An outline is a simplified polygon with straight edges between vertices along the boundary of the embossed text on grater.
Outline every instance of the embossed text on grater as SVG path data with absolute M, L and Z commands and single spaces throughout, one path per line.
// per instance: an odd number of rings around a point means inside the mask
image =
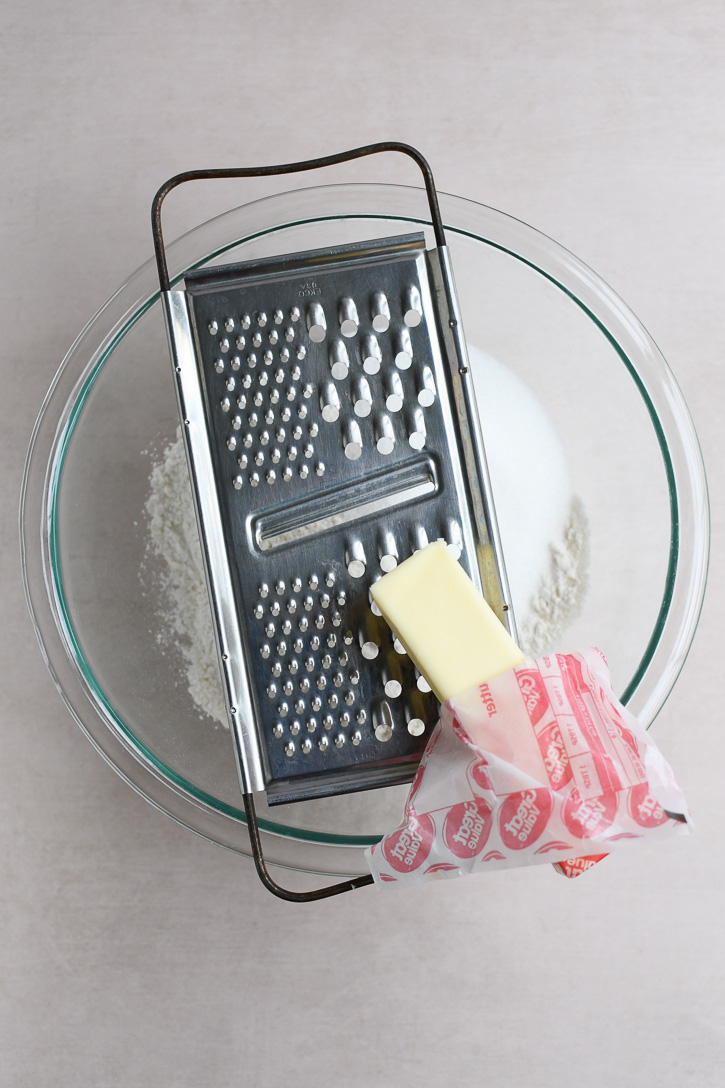
M 371 583 L 429 541 L 444 538 L 478 584 L 480 544 L 471 511 L 471 486 L 456 420 L 458 412 L 435 275 L 422 233 L 187 273 L 185 286 L 221 535 L 219 551 L 228 567 L 244 692 L 229 698 L 248 703 L 233 710 L 246 716 L 259 746 L 262 775 L 270 804 L 409 781 L 437 719 L 438 705 L 397 639 L 375 611 L 369 591 Z M 218 643 L 223 663 L 231 652 L 222 630 Z M 197 491 L 205 486 L 190 456 Z

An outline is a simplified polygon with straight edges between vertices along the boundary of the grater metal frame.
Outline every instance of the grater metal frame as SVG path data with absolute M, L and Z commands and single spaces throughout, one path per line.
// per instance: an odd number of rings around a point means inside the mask
M 174 176 L 159 189 L 152 204 L 152 229 L 161 294 L 174 367 L 177 373 L 177 394 L 182 419 L 188 424 L 201 421 L 205 406 L 183 384 L 178 376 L 195 361 L 188 358 L 191 341 L 189 315 L 181 292 L 172 292 L 161 226 L 161 207 L 167 195 L 177 186 L 190 181 L 270 176 L 313 170 L 380 153 L 397 151 L 413 159 L 423 174 L 436 246 L 429 254 L 439 306 L 448 319 L 441 329 L 443 346 L 449 358 L 458 361 L 454 398 L 460 441 L 469 475 L 479 486 L 471 488 L 470 497 L 474 522 L 480 531 L 476 536 L 474 580 L 482 580 L 490 591 L 488 600 L 512 635 L 516 634 L 483 447 L 477 424 L 477 413 L 468 371 L 467 354 L 439 206 L 431 168 L 419 152 L 407 144 L 385 141 L 326 157 L 277 166 L 188 171 Z M 239 660 L 231 661 L 218 642 L 219 655 L 227 662 L 225 672 L 227 701 L 252 852 L 258 875 L 269 891 L 288 901 L 309 902 L 371 884 L 373 876 L 365 875 L 309 892 L 292 892 L 279 885 L 269 873 L 264 858 L 253 793 L 264 786 L 261 766 L 255 758 L 255 742 L 247 715 L 241 715 L 235 703 L 249 704 L 235 697 L 247 687 Z M 186 427 L 185 444 L 192 480 L 205 486 L 193 488 L 198 523 L 202 539 L 208 587 L 215 618 L 215 634 L 229 626 L 229 605 L 234 599 L 219 534 L 208 530 L 219 517 L 211 458 L 191 441 Z

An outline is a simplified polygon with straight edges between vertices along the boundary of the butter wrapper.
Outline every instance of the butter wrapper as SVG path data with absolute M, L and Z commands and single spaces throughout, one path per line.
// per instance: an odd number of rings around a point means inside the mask
M 547 656 L 517 667 L 443 704 L 439 724 L 429 740 L 408 797 L 401 825 L 365 854 L 377 885 L 407 885 L 426 880 L 546 862 L 553 863 L 566 876 L 576 876 L 622 845 L 643 838 L 662 838 L 687 832 L 692 825 L 685 801 L 669 766 L 646 731 L 614 695 L 605 658 L 596 648 Z

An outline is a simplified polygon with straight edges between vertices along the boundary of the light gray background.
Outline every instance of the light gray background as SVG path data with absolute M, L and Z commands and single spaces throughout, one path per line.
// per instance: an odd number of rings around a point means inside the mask
M 394 2 L 183 0 L 54 3 L 5 0 L 0 65 L 3 156 L 2 231 L 2 430 L 3 714 L 0 732 L 0 1083 L 7 1086 L 375 1085 L 630 1086 L 718 1086 L 725 1078 L 722 686 L 723 292 L 725 160 L 725 8 L 720 0 L 398 0 Z M 626 852 L 573 883 L 556 878 L 548 867 L 438 885 L 391 897 L 367 890 L 311 907 L 289 907 L 264 893 L 248 864 L 196 838 L 152 810 L 105 765 L 72 722 L 43 667 L 25 607 L 19 576 L 16 512 L 25 447 L 45 390 L 75 334 L 122 279 L 151 253 L 148 204 L 160 181 L 189 167 L 294 160 L 388 137 L 419 145 L 431 162 L 440 188 L 482 201 L 531 223 L 582 257 L 622 295 L 654 335 L 679 380 L 699 431 L 709 472 L 713 514 L 713 569 L 699 633 L 680 681 L 655 727 L 657 740 L 675 767 L 698 823 L 691 840 Z M 168 237 L 240 201 L 239 188 L 222 187 L 169 203 Z M 417 183 L 409 165 L 392 162 L 386 179 Z M 345 176 L 378 179 L 376 165 L 362 164 Z M 289 187 L 251 181 L 248 196 Z

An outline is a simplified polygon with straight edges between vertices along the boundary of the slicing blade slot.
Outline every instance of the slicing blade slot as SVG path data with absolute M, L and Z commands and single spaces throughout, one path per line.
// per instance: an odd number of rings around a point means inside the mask
M 268 551 L 288 543 L 323 533 L 329 529 L 371 516 L 438 493 L 440 485 L 434 460 L 427 458 L 374 478 L 300 503 L 293 509 L 286 509 L 260 516 L 252 522 L 252 536 L 260 551 Z

